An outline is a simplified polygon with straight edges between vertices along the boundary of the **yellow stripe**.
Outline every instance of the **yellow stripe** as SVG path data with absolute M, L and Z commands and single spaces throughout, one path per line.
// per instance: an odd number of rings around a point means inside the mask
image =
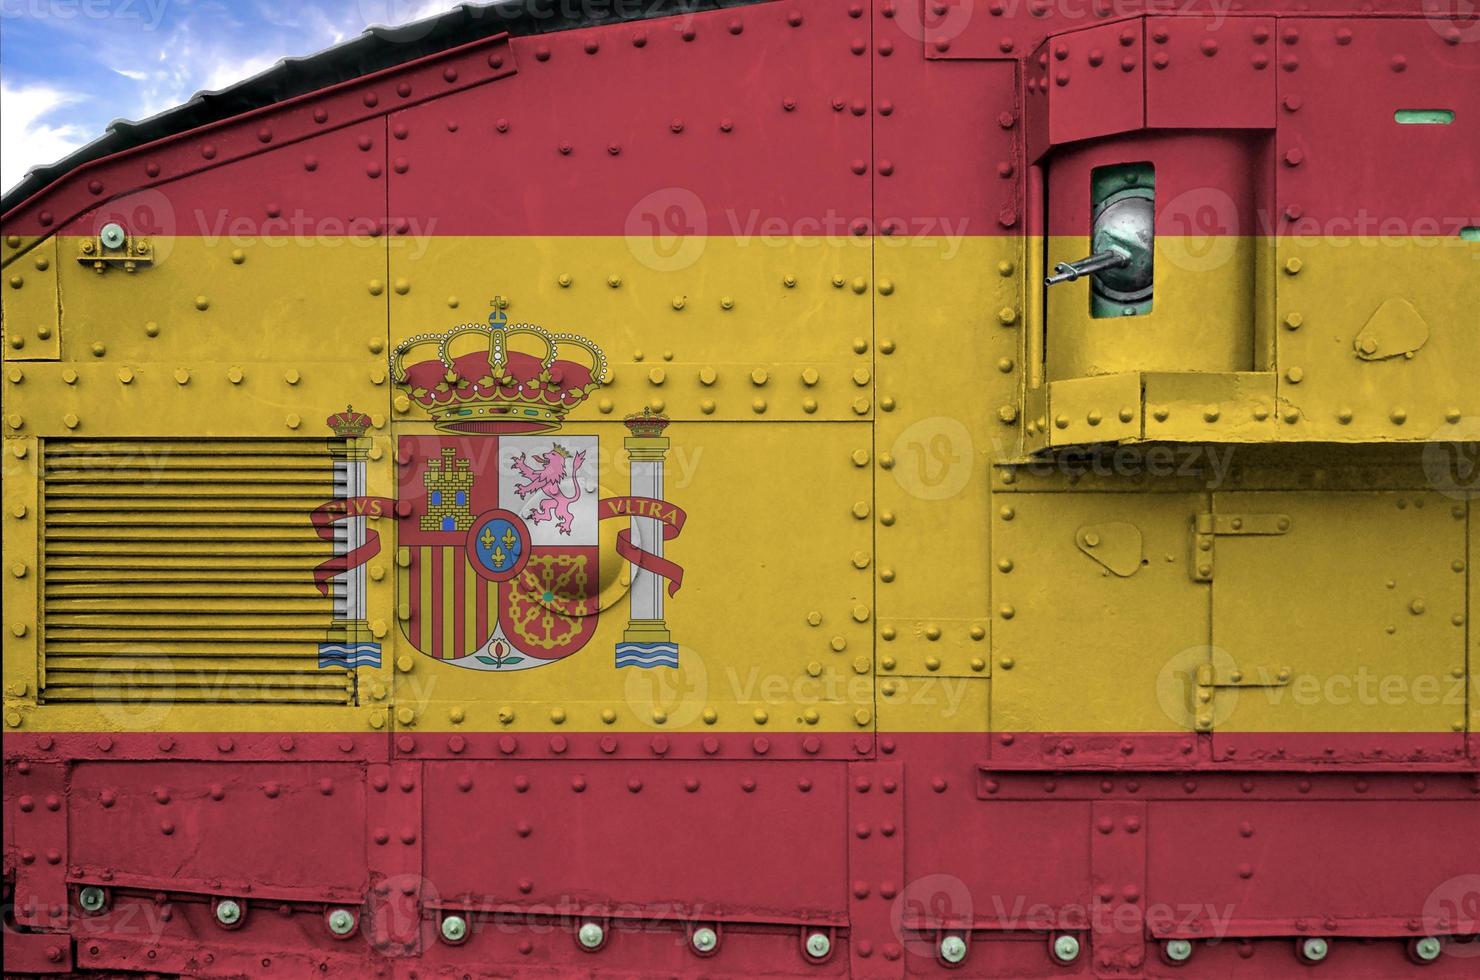
M 420 571 L 420 585 L 418 633 L 415 640 L 415 644 L 418 650 L 435 655 L 435 651 L 429 650 L 431 638 L 430 617 L 432 613 L 432 549 L 425 546 L 419 549 L 418 559 Z
M 485 581 L 484 586 L 487 596 L 487 613 L 490 636 L 495 630 L 499 612 L 499 605 L 498 584 L 491 581 Z
M 456 657 L 454 638 L 455 597 L 454 584 L 454 564 L 455 550 L 451 548 L 441 548 L 441 556 L 443 575 L 443 586 L 441 598 L 443 619 L 442 630 L 442 647 L 436 654 L 445 659 L 452 659 Z
M 465 576 L 465 587 L 463 591 L 465 623 L 465 638 L 462 650 L 457 651 L 458 656 L 466 655 L 477 649 L 477 598 L 481 580 L 470 567 L 464 570 Z

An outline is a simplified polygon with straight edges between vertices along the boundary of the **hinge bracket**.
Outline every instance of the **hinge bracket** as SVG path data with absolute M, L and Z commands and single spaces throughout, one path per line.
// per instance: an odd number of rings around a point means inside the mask
M 78 262 L 85 265 L 91 265 L 96 273 L 101 274 L 111 267 L 121 267 L 126 272 L 132 273 L 138 268 L 152 265 L 154 256 L 152 245 L 147 239 L 129 235 L 117 224 L 108 224 L 95 237 L 83 240 L 79 245 Z
M 1244 535 L 1267 536 L 1284 535 L 1292 526 L 1292 519 L 1286 514 L 1222 514 L 1202 513 L 1194 518 L 1191 570 L 1192 580 L 1199 582 L 1212 582 L 1214 572 L 1214 541 L 1217 536 L 1240 536 Z
M 1279 667 L 1272 676 L 1266 671 L 1260 670 L 1260 676 L 1252 678 L 1243 670 L 1231 669 L 1212 663 L 1203 663 L 1198 666 L 1195 673 L 1196 691 L 1196 730 L 1200 732 L 1211 732 L 1214 727 L 1215 708 L 1214 701 L 1218 689 L 1263 688 L 1276 688 L 1288 686 L 1294 671 L 1288 667 Z

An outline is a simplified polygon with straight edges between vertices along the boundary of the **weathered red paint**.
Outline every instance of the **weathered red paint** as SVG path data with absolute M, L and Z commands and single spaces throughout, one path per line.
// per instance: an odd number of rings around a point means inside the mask
M 1226 769 L 1199 752 L 1181 764 L 1138 770 L 1063 754 L 1064 746 L 1106 739 L 1142 748 L 1149 736 L 1031 735 L 1059 748 L 1050 758 L 1001 760 L 1002 736 L 936 734 L 779 736 L 575 733 L 547 736 L 156 735 L 7 737 L 6 744 L 17 922 L 72 932 L 83 967 L 181 970 L 210 953 L 205 976 L 267 958 L 288 974 L 307 962 L 347 977 L 370 967 L 472 963 L 575 969 L 592 964 L 570 934 L 589 918 L 604 919 L 632 962 L 698 968 L 684 939 L 697 925 L 719 924 L 728 964 L 740 944 L 755 973 L 879 976 L 946 969 L 927 951 L 953 929 L 970 936 L 969 970 L 1041 969 L 1045 937 L 1066 931 L 1090 936 L 1098 975 L 1157 975 L 1156 940 L 1221 937 L 1223 946 L 1199 946 L 1198 971 L 1228 952 L 1268 963 L 1265 976 L 1284 972 L 1291 935 L 1392 937 L 1379 954 L 1353 942 L 1341 975 L 1385 977 L 1407 937 L 1474 933 L 1480 916 L 1458 893 L 1472 857 L 1459 843 L 1480 833 L 1480 780 L 1472 761 L 1430 771 L 1378 761 L 1295 770 Z M 838 941 L 827 963 L 811 967 L 797 950 L 802 931 L 828 928 Z M 472 936 L 455 948 L 436 936 L 435 919 L 453 911 L 475 922 Z M 242 926 L 227 932 L 210 917 L 212 897 L 235 898 L 248 908 Z M 322 919 L 335 906 L 355 910 L 361 926 L 350 938 L 334 937 Z M 1361 759 L 1375 735 L 1322 736 L 1344 760 Z M 75 906 L 81 885 L 108 888 L 109 908 L 93 916 Z M 1435 976 L 1464 976 L 1458 962 L 1436 965 Z M 1425 828 L 1384 848 L 1395 827 Z M 620 880 L 620 902 L 601 884 Z

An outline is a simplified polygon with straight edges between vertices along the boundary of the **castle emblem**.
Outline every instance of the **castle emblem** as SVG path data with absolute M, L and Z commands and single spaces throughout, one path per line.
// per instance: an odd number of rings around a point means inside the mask
M 625 520 L 606 559 L 626 564 L 631 615 L 616 647 L 616 666 L 677 667 L 678 652 L 663 618 L 662 604 L 682 583 L 682 568 L 663 556 L 663 544 L 679 534 L 686 515 L 662 497 L 667 418 L 649 412 L 627 418 L 631 494 L 601 498 L 599 436 L 561 431 L 566 422 L 603 383 L 607 373 L 606 355 L 588 338 L 509 321 L 496 300 L 488 321 L 410 337 L 392 350 L 390 364 L 394 383 L 431 419 L 435 433 L 399 434 L 397 508 L 398 619 L 406 641 L 427 656 L 465 668 L 503 672 L 535 668 L 568 657 L 587 645 L 597 630 L 603 589 L 602 520 Z M 609 579 L 621 569 L 621 564 L 604 568 Z
M 473 518 L 469 510 L 468 500 L 473 481 L 469 460 L 457 458 L 455 448 L 443 449 L 441 459 L 430 461 L 423 475 L 428 501 L 427 511 L 420 518 L 421 531 L 465 531 L 471 526 Z

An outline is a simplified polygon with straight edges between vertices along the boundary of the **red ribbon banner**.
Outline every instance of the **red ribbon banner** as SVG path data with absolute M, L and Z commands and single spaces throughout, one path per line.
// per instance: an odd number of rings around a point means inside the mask
M 396 501 L 388 498 L 362 496 L 331 500 L 312 510 L 310 517 L 317 534 L 323 540 L 334 541 L 334 524 L 357 517 L 389 517 L 395 514 Z M 314 581 L 321 594 L 328 595 L 328 582 L 338 575 L 366 563 L 380 551 L 379 533 L 367 527 L 365 543 L 344 554 L 333 556 L 314 568 Z
M 678 536 L 686 520 L 686 513 L 675 505 L 655 498 L 628 496 L 622 497 L 604 498 L 598 501 L 598 516 L 600 520 L 619 518 L 651 518 L 661 523 L 663 541 L 670 541 Z M 682 587 L 683 567 L 669 560 L 638 548 L 631 540 L 631 528 L 620 530 L 615 548 L 621 557 L 642 569 L 668 580 L 668 595 L 673 596 Z

